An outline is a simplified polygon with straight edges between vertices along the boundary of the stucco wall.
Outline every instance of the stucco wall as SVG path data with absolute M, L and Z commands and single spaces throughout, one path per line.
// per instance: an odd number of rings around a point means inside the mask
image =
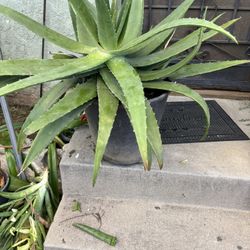
M 5 59 L 10 58 L 21 58 L 25 57 L 34 58 L 40 58 L 42 51 L 42 39 L 26 29 L 19 25 L 15 22 L 5 17 L 0 16 L 0 45 L 3 51 Z M 46 17 L 46 25 L 51 28 L 68 36 L 74 37 L 73 31 L 70 19 L 67 0 L 47 0 Z M 43 17 L 43 0 L 0 0 L 0 4 L 6 5 L 23 13 L 42 23 Z M 56 47 L 51 44 L 46 42 L 45 45 L 45 56 L 48 56 L 49 51 L 56 51 L 61 49 Z M 94 2 L 94 0 L 90 0 L 90 2 Z
M 3 53 L 5 59 L 10 58 L 34 57 L 39 58 L 41 57 L 41 38 L 40 38 L 31 32 L 19 25 L 15 22 L 11 20 L 0 15 L 0 45 L 2 49 Z M 43 0 L 35 0 L 36 4 L 32 1 L 26 0 L 0 0 L 0 3 L 15 9 L 27 15 L 40 22 L 42 22 L 43 10 Z
M 41 58 L 42 52 L 42 39 L 17 23 L 5 17 L 0 15 L 0 46 L 3 53 L 4 59 L 31 58 Z M 47 0 L 46 17 L 46 25 L 49 27 L 70 37 L 74 37 L 73 30 L 68 9 L 68 4 L 67 0 Z M 39 22 L 42 23 L 43 19 L 43 4 L 44 0 L 0 0 L 0 4 L 5 5 L 25 14 Z M 15 105 L 18 104 L 32 105 L 36 100 L 39 95 L 39 86 L 22 91 L 21 93 L 10 95 L 10 102 Z M 62 49 L 55 46 L 48 42 L 45 42 L 45 57 L 50 58 L 50 52 L 62 51 Z M 93 4 L 95 0 L 90 0 Z

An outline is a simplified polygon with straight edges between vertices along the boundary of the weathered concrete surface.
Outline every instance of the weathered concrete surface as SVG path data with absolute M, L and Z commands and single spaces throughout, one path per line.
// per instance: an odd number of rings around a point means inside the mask
M 122 167 L 114 166 L 104 161 L 95 188 L 92 188 L 91 179 L 93 168 L 93 163 L 94 147 L 89 132 L 87 128 L 83 128 L 78 131 L 74 135 L 71 143 L 65 149 L 65 153 L 61 165 L 63 189 L 65 195 L 73 194 L 93 197 L 132 198 L 142 198 L 181 204 L 193 204 L 220 207 L 244 209 L 250 209 L 250 141 L 217 142 L 186 144 L 168 145 L 164 146 L 165 166 L 160 172 L 155 162 L 150 172 L 144 172 L 143 168 L 140 164 L 129 167 Z M 247 109 L 237 110 L 233 104 L 234 101 L 225 101 L 224 107 L 228 106 L 232 110 L 230 115 L 234 113 L 236 123 L 240 120 L 249 118 Z M 240 126 L 250 136 L 249 128 L 241 121 Z
M 96 199 L 76 197 L 72 197 L 63 199 L 47 237 L 45 244 L 45 250 L 104 250 L 113 248 L 102 242 L 73 227 L 71 223 L 83 223 L 97 228 L 99 224 L 94 216 L 90 215 L 77 218 L 63 222 L 66 219 L 85 214 L 96 213 L 105 214 L 102 218 L 102 230 L 110 234 L 117 236 L 118 242 L 115 249 L 120 250 L 151 250 L 153 249 L 164 250 L 168 249 L 173 250 L 224 250 L 250 249 L 250 212 L 243 211 L 208 209 L 210 208 L 169 205 L 160 202 L 144 200 L 124 200 Z M 81 203 L 82 212 L 71 212 L 74 199 Z

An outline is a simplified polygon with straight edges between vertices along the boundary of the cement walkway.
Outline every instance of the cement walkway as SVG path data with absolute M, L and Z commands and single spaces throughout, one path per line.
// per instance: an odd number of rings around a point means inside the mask
M 156 249 L 161 250 L 229 250 L 250 249 L 250 212 L 217 209 L 200 207 L 168 205 L 164 203 L 141 200 L 122 200 L 100 199 L 92 199 L 76 197 L 62 199 L 63 200 L 47 239 L 50 245 L 46 250 L 106 250 L 110 249 L 125 250 L 152 250 Z M 118 237 L 118 242 L 115 248 L 111 247 L 100 241 L 73 227 L 72 222 L 85 223 L 93 227 L 98 227 L 99 224 L 94 216 L 84 216 L 63 222 L 63 220 L 91 212 L 104 213 L 101 230 Z M 82 212 L 72 212 L 73 199 L 79 201 L 82 205 Z

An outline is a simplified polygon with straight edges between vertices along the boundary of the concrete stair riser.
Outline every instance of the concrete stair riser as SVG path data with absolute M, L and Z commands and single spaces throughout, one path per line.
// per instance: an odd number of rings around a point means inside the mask
M 218 207 L 241 209 L 250 210 L 250 180 L 246 180 L 235 178 L 228 178 L 194 175 L 169 173 L 165 171 L 152 170 L 151 172 L 144 172 L 140 166 L 137 168 L 124 168 L 103 166 L 96 185 L 93 189 L 91 181 L 93 167 L 85 164 L 84 168 L 78 165 L 66 166 L 62 164 L 61 168 L 63 183 L 63 191 L 65 195 L 76 195 L 94 197 L 108 197 L 124 199 L 150 199 L 169 203 L 190 204 Z

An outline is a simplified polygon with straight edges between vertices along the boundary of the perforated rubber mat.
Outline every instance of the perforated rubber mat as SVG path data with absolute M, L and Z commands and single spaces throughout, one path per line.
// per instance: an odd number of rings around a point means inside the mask
M 184 143 L 201 142 L 201 139 L 204 133 L 205 123 L 205 117 L 200 107 L 194 102 L 168 102 L 160 125 L 160 129 L 162 137 L 163 144 L 171 144 Z M 212 101 L 207 101 L 210 110 L 211 120 L 211 125 L 209 131 L 208 137 L 203 142 L 222 141 L 245 140 L 250 140 L 244 133 L 237 125 L 229 116 L 219 105 L 216 101 L 210 100 Z

